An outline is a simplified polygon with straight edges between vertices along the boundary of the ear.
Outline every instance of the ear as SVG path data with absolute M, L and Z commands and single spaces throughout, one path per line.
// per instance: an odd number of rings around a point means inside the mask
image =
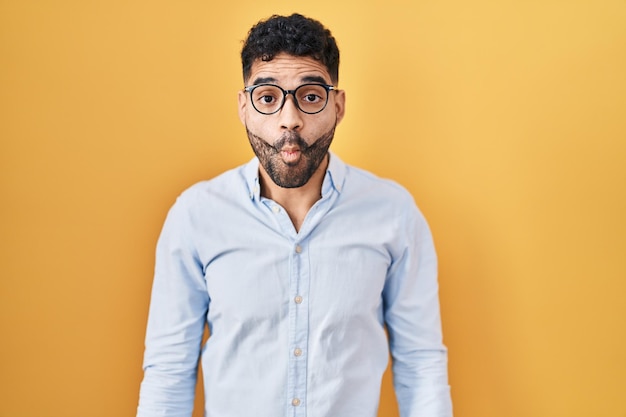
M 335 94 L 334 101 L 334 103 L 336 114 L 337 123 L 339 123 L 343 118 L 345 114 L 345 102 L 346 98 L 345 91 L 343 90 L 337 90 Z
M 245 119 L 247 108 L 247 99 L 246 92 L 244 91 L 239 91 L 238 94 L 238 112 L 241 123 L 245 126 L 246 122 L 245 123 L 246 117 Z

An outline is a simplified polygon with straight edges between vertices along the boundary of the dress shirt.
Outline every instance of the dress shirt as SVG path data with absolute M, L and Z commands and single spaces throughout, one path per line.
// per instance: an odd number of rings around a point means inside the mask
M 452 411 L 447 375 L 447 350 L 443 344 L 439 310 L 436 255 L 428 226 L 409 193 L 399 185 L 343 163 L 335 154 L 331 154 L 320 197 L 310 210 L 298 232 L 282 206 L 260 195 L 259 164 L 257 159 L 208 181 L 200 182 L 182 193 L 170 210 L 157 245 L 155 272 L 148 323 L 138 417 L 191 417 L 199 359 L 204 373 L 205 417 L 376 417 L 382 379 L 391 352 L 395 390 L 401 417 L 451 417 Z M 208 323 L 210 337 L 202 347 L 204 323 Z

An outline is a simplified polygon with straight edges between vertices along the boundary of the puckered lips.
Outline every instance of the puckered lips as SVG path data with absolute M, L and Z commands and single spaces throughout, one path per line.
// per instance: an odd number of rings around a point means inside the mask
M 299 147 L 295 145 L 286 145 L 280 149 L 280 154 L 283 161 L 286 165 L 296 165 L 300 159 L 302 154 Z

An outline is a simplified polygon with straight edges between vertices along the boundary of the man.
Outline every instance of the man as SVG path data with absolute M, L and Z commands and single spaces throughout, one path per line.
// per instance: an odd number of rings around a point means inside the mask
M 452 415 L 447 375 L 447 353 L 442 341 L 438 297 L 436 256 L 428 226 L 408 193 L 398 185 L 344 164 L 337 156 L 328 152 L 336 126 L 344 116 L 345 92 L 337 89 L 339 52 L 332 34 L 316 21 L 296 14 L 287 17 L 275 16 L 252 27 L 241 53 L 245 87 L 239 94 L 239 114 L 256 157 L 249 163 L 184 191 L 170 211 L 158 243 L 155 274 L 149 318 L 138 417 L 191 416 L 198 359 L 202 359 L 207 417 L 376 417 L 381 381 L 391 351 L 396 394 L 402 417 L 448 417 Z M 205 322 L 211 331 L 207 343 L 201 347 Z

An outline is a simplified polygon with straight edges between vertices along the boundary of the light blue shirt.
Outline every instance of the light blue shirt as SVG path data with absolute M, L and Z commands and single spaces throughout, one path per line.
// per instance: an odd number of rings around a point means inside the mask
M 436 256 L 429 228 L 409 193 L 399 185 L 343 163 L 332 153 L 322 187 L 322 196 L 309 211 L 298 233 L 282 206 L 260 195 L 258 159 L 206 182 L 197 183 L 180 195 L 168 214 L 157 246 L 155 271 L 148 325 L 138 417 L 191 417 L 198 361 L 201 355 L 207 417 L 376 417 L 382 378 L 391 352 L 396 395 L 402 417 L 451 417 L 452 411 L 447 375 L 447 351 L 443 344 L 439 310 Z M 211 331 L 208 341 L 201 347 L 205 322 Z

